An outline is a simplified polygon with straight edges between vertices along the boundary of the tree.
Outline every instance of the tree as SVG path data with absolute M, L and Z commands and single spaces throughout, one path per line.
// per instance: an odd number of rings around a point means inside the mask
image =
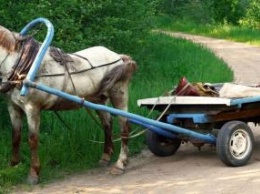
M 244 17 L 240 20 L 240 24 L 243 26 L 244 26 L 256 29 L 260 29 L 260 2 L 257 0 L 251 0 L 251 1 L 246 11 L 246 13 Z
M 179 18 L 183 18 L 197 22 L 205 23 L 206 22 L 214 22 L 221 23 L 226 22 L 234 24 L 238 24 L 239 20 L 245 15 L 247 6 L 251 0 L 161 0 L 160 7 L 161 12 L 172 15 Z
M 217 22 L 226 22 L 234 24 L 238 24 L 239 20 L 245 15 L 246 9 L 249 2 L 249 0 L 214 0 L 212 6 L 213 6 L 214 14 L 214 20 Z
M 40 17 L 46 17 L 54 24 L 55 32 L 53 44 L 64 49 L 66 51 L 74 51 L 95 45 L 104 45 L 119 52 L 131 52 L 140 49 L 139 43 L 146 37 L 146 33 L 150 31 L 152 23 L 150 19 L 154 14 L 154 4 L 157 0 L 150 1 L 146 0 L 87 0 L 58 0 L 54 1 L 50 0 L 26 0 L 22 1 L 12 0 L 8 1 L 0 0 L 2 9 L 0 11 L 0 20 L 2 25 L 14 31 L 20 31 L 24 25 L 33 19 Z

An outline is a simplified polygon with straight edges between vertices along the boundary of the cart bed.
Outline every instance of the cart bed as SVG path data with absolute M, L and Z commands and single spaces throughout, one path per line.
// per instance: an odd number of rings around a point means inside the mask
M 214 122 L 232 120 L 241 120 L 249 122 L 259 122 L 260 118 L 260 97 L 258 96 L 232 99 L 228 98 L 211 97 L 195 96 L 164 96 L 162 97 L 141 99 L 137 102 L 138 106 L 156 110 L 161 111 L 167 110 L 165 114 L 170 115 L 174 114 L 182 118 L 184 114 L 190 117 L 195 117 L 204 115 L 207 119 L 202 119 L 206 122 Z

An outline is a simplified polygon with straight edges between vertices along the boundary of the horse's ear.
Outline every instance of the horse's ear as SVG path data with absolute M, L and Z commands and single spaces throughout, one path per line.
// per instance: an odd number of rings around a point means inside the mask
M 27 37 L 28 36 L 23 36 L 20 34 L 16 34 L 14 35 L 16 40 L 18 41 L 22 41 L 26 39 Z
M 19 50 L 22 44 L 21 43 L 28 37 L 26 36 L 22 36 L 22 35 L 17 33 L 13 33 L 13 34 L 15 41 L 14 47 L 13 50 L 17 50 L 15 51 Z

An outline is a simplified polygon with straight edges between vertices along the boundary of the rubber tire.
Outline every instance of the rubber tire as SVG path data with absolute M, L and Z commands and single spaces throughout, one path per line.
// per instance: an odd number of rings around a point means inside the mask
M 236 167 L 245 165 L 250 159 L 252 155 L 254 143 L 254 137 L 252 132 L 250 128 L 246 123 L 239 121 L 229 121 L 221 127 L 217 137 L 216 146 L 217 153 L 221 161 L 226 165 Z M 241 143 L 241 138 L 243 143 L 242 147 L 242 151 L 238 154 L 242 154 L 236 156 L 236 147 L 234 143 L 236 141 L 238 141 L 235 143 Z M 240 140 L 235 140 L 240 137 L 241 135 Z M 237 136 L 238 138 L 235 137 Z M 241 149 L 241 144 L 240 147 Z
M 164 157 L 172 155 L 177 151 L 180 146 L 181 142 L 181 140 L 179 139 L 173 139 L 175 140 L 168 139 L 150 130 L 147 130 L 146 135 L 146 139 L 148 147 L 151 152 L 157 156 Z

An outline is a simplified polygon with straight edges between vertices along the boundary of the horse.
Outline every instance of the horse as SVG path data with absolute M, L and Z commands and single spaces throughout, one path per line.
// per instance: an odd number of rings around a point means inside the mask
M 76 95 L 91 102 L 104 105 L 109 101 L 113 107 L 121 110 L 128 111 L 128 89 L 131 78 L 137 68 L 136 62 L 128 55 L 118 54 L 102 46 L 95 46 L 73 53 L 64 53 L 61 49 L 54 47 L 49 47 L 41 63 L 41 66 L 35 78 L 35 83 L 40 82 L 48 86 L 65 92 L 69 94 Z M 0 73 L 1 79 L 0 92 L 6 96 L 8 110 L 12 126 L 12 155 L 10 165 L 15 167 L 20 161 L 20 157 L 19 152 L 21 139 L 22 121 L 23 117 L 26 117 L 28 125 L 28 140 L 31 153 L 30 167 L 27 180 L 29 184 L 35 184 L 39 183 L 40 171 L 40 161 L 38 151 L 40 117 L 41 111 L 46 110 L 52 111 L 78 109 L 81 105 L 33 88 L 29 89 L 28 95 L 24 96 L 19 95 L 24 80 L 33 62 L 41 44 L 31 36 L 23 36 L 16 32 L 13 32 L 0 25 Z M 121 174 L 125 170 L 128 160 L 128 146 L 127 144 L 130 131 L 130 125 L 126 118 L 119 116 L 118 121 L 121 132 L 121 149 L 117 160 L 111 171 L 112 174 Z M 97 111 L 97 114 L 100 119 L 104 132 L 104 144 L 103 153 L 99 162 L 105 165 L 109 163 L 114 149 L 112 137 L 112 116 L 107 112 Z

